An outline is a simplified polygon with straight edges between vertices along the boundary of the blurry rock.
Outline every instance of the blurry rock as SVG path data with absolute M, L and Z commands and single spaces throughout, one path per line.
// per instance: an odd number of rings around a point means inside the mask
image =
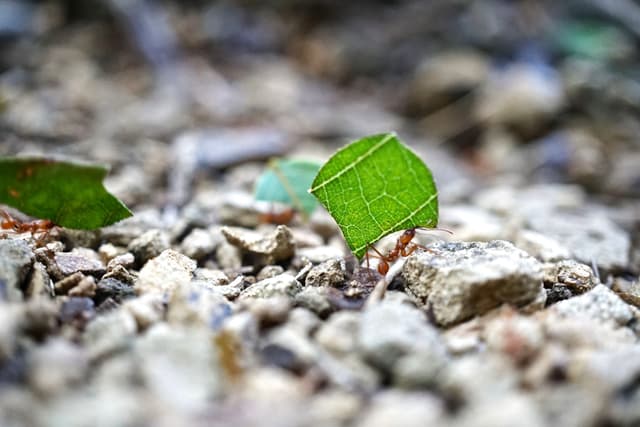
M 122 309 L 132 315 L 136 322 L 138 331 L 144 331 L 152 325 L 162 320 L 165 313 L 165 307 L 163 295 L 155 293 L 150 293 L 131 299 L 122 304 Z
M 221 229 L 228 242 L 238 247 L 242 250 L 248 253 L 260 256 L 264 259 L 266 264 L 272 264 L 276 262 L 286 260 L 292 257 L 294 253 L 294 244 L 293 237 L 289 229 L 285 226 L 279 225 L 273 232 L 266 235 L 250 230 L 232 227 L 225 227 Z
M 544 344 L 545 340 L 543 328 L 541 324 L 537 319 L 530 317 L 522 316 L 510 310 L 502 311 L 499 316 L 488 321 L 484 326 L 483 337 L 489 349 L 503 354 L 510 358 L 515 364 L 519 365 L 524 364 L 532 360 L 536 353 L 540 351 Z
M 133 217 L 127 218 L 110 226 L 102 228 L 102 238 L 106 241 L 114 245 L 126 247 L 134 240 L 147 231 L 162 229 L 163 224 L 160 211 L 156 209 L 151 209 L 143 211 L 137 211 Z
M 604 191 L 609 194 L 617 194 L 634 197 L 640 196 L 640 172 L 637 167 L 640 157 L 640 152 L 636 150 L 632 152 L 626 150 L 622 150 L 616 153 L 611 161 L 611 165 L 615 165 L 608 176 L 604 185 Z
M 16 348 L 17 344 L 19 328 L 24 318 L 24 312 L 19 306 L 2 302 L 0 306 L 0 361 L 4 362 L 12 357 Z
M 136 341 L 134 351 L 136 356 L 140 361 L 140 374 L 144 383 L 162 403 L 181 411 L 201 411 L 209 404 L 209 400 L 220 392 L 220 378 L 217 358 L 211 343 L 211 334 L 206 328 L 174 328 L 164 323 L 160 323 L 149 329 L 145 335 Z
M 309 407 L 308 418 L 313 425 L 321 425 L 325 426 L 336 425 L 346 425 L 356 417 L 360 411 L 363 405 L 363 400 L 361 396 L 338 389 L 329 389 L 314 395 Z
M 470 51 L 449 51 L 431 56 L 421 63 L 417 69 L 410 87 L 410 93 L 408 102 L 412 110 L 423 112 L 429 112 L 435 109 L 444 107 L 459 97 L 467 93 L 483 83 L 489 74 L 489 60 L 478 52 Z
M 148 261 L 140 271 L 139 278 L 134 288 L 138 294 L 142 294 L 152 292 L 170 293 L 178 287 L 189 283 L 196 268 L 196 262 L 193 260 L 171 249 L 167 249 L 158 256 Z
M 135 257 L 132 253 L 128 252 L 123 252 L 109 259 L 107 266 L 107 274 L 111 271 L 118 266 L 126 268 L 130 268 L 134 266 L 135 261 Z
M 514 392 L 513 393 L 500 395 L 494 397 L 490 399 L 483 399 L 473 402 L 464 409 L 456 421 L 453 425 L 458 426 L 499 427 L 509 427 L 513 425 L 514 420 L 518 420 L 517 425 L 524 427 L 542 427 L 548 425 L 547 421 L 539 414 L 539 409 L 535 402 L 523 393 Z
M 127 252 L 125 248 L 114 245 L 110 243 L 103 243 L 98 249 L 98 253 L 103 261 L 108 264 L 112 259 Z
M 591 290 L 582 295 L 559 302 L 550 308 L 564 317 L 571 317 L 595 319 L 605 323 L 609 323 L 619 326 L 625 326 L 634 319 L 634 315 L 630 307 L 612 291 L 604 285 L 597 285 Z
M 269 278 L 274 277 L 283 273 L 284 273 L 284 267 L 277 265 L 267 265 L 260 270 L 256 276 L 256 280 L 260 281 Z
M 523 305 L 533 301 L 539 294 L 542 283 L 542 272 L 540 263 L 508 242 L 502 241 L 493 241 L 486 243 L 437 243 L 430 246 L 431 251 L 416 253 L 409 257 L 403 269 L 403 274 L 407 281 L 406 287 L 408 292 L 418 298 L 421 303 L 430 307 L 437 322 L 444 325 L 451 325 L 487 311 L 504 303 Z
M 514 244 L 519 248 L 541 261 L 548 262 L 558 261 L 570 258 L 571 254 L 567 248 L 558 241 L 541 233 L 529 230 L 520 230 L 516 236 Z
M 336 355 L 342 356 L 354 353 L 357 349 L 361 316 L 359 313 L 347 311 L 341 311 L 335 313 L 326 320 L 320 327 L 315 336 L 315 340 L 328 351 Z
M 28 380 L 29 384 L 38 394 L 50 398 L 62 393 L 68 388 L 78 384 L 83 380 L 88 371 L 89 365 L 85 351 L 80 347 L 62 339 L 58 338 L 49 341 L 29 354 L 29 363 Z
M 333 306 L 331 299 L 332 294 L 330 289 L 322 287 L 305 287 L 295 295 L 295 302 L 296 306 L 303 307 L 313 312 L 321 317 L 325 317 L 333 311 Z
M 306 276 L 305 285 L 308 286 L 312 286 L 337 287 L 343 284 L 346 278 L 345 273 L 346 266 L 345 268 L 344 260 L 336 259 L 331 259 L 313 267 Z
M 95 294 L 96 288 L 96 284 L 94 276 L 85 276 L 76 284 L 72 288 L 68 290 L 67 294 L 72 297 L 88 297 L 92 298 Z
M 27 298 L 31 298 L 43 296 L 48 296 L 52 295 L 52 291 L 51 280 L 44 265 L 39 262 L 34 262 L 29 281 L 24 292 L 24 293 Z
M 96 230 L 77 230 L 65 228 L 60 228 L 60 238 L 66 245 L 70 249 L 81 247 L 88 248 L 95 248 L 99 244 L 102 237 L 100 229 Z
M 392 370 L 399 359 L 408 354 L 425 352 L 430 353 L 445 354 L 445 348 L 437 330 L 431 324 L 427 323 L 425 315 L 418 309 L 407 304 L 388 302 L 384 300 L 382 302 L 367 308 L 363 313 L 358 336 L 358 348 L 363 357 L 378 368 L 388 372 Z
M 197 228 L 195 228 L 185 237 L 181 243 L 181 252 L 191 258 L 198 260 L 200 260 L 206 257 L 212 253 L 220 242 L 216 239 L 214 234 L 208 230 Z
M 99 260 L 82 255 L 80 255 L 70 252 L 59 252 L 55 254 L 55 261 L 60 271 L 64 276 L 68 276 L 78 272 L 88 275 L 99 277 L 105 273 L 106 269 L 103 263 Z
M 445 411 L 445 409 L 442 402 L 432 394 L 421 392 L 410 392 L 395 390 L 388 390 L 376 394 L 360 419 L 355 425 L 358 427 L 383 427 L 397 424 L 401 420 L 403 426 L 410 427 L 416 427 L 428 425 L 442 425 Z
M 111 277 L 107 278 L 104 278 L 99 281 L 96 288 L 95 296 L 95 300 L 98 305 L 109 298 L 113 299 L 117 304 L 136 295 L 133 285 Z
M 166 232 L 159 230 L 149 230 L 144 233 L 130 242 L 127 248 L 134 256 L 138 266 L 142 266 L 149 260 L 156 257 L 169 248 L 169 237 Z
M 608 271 L 624 269 L 629 265 L 630 236 L 607 217 L 600 213 L 581 210 L 574 212 L 564 212 L 558 211 L 548 215 L 532 215 L 528 220 L 531 228 L 560 242 L 569 249 L 578 261 L 590 265 L 595 262 L 600 268 Z
M 296 258 L 300 258 L 308 260 L 312 263 L 317 264 L 331 259 L 342 258 L 345 254 L 344 250 L 334 246 L 318 246 L 316 247 L 301 248 L 296 250 Z
M 225 240 L 218 245 L 215 252 L 216 254 L 216 259 L 218 263 L 221 268 L 231 270 L 235 270 L 239 269 L 242 265 L 242 257 L 241 250 L 237 247 L 229 243 Z
M 235 191 L 227 192 L 220 196 L 220 201 L 216 204 L 220 224 L 252 228 L 257 226 L 261 223 L 260 218 L 262 214 L 254 197 L 247 192 Z
M 88 324 L 83 336 L 83 344 L 87 351 L 89 359 L 92 361 L 111 355 L 124 350 L 132 344 L 135 335 L 137 331 L 137 327 L 135 319 L 132 315 L 123 310 L 118 310 L 96 317 L 93 321 Z
M 8 239 L 4 240 L 0 240 L 0 300 L 3 299 L 10 301 L 21 301 L 23 297 L 20 289 L 27 278 L 35 259 L 34 255 L 27 243 L 22 240 L 14 239 Z
M 569 288 L 573 294 L 581 294 L 591 289 L 598 284 L 598 280 L 594 275 L 591 267 L 577 262 L 573 260 L 566 260 L 552 264 L 548 263 L 543 265 L 544 277 L 543 279 L 545 283 L 550 283 L 563 285 Z
M 340 232 L 337 225 L 329 213 L 324 209 L 316 209 L 311 215 L 309 221 L 309 225 L 313 231 L 325 239 L 327 239 Z
M 616 277 L 613 283 L 612 290 L 618 294 L 624 301 L 637 307 L 640 307 L 640 280 L 630 281 L 625 280 L 622 278 Z
M 222 293 L 212 290 L 212 287 L 200 281 L 195 281 L 186 285 L 180 286 L 172 295 L 168 303 L 166 318 L 169 323 L 177 325 L 203 325 L 211 328 L 215 330 L 219 329 L 228 317 L 232 315 L 233 310 L 231 305 Z
M 565 103 L 565 96 L 561 81 L 552 69 L 525 63 L 514 63 L 503 70 L 494 72 L 481 92 L 477 100 L 476 109 L 476 117 L 491 124 L 505 125 L 514 128 L 525 135 L 535 135 L 545 123 L 561 110 Z
M 505 216 L 517 216 L 525 219 L 549 215 L 560 209 L 572 209 L 583 208 L 586 200 L 585 190 L 576 185 L 550 184 L 541 184 L 533 185 L 523 188 L 517 188 L 513 186 L 497 186 L 476 193 L 473 198 L 474 204 L 492 212 L 498 213 Z M 545 230 L 535 230 L 546 235 Z
M 505 225 L 503 220 L 496 215 L 484 209 L 468 205 L 450 205 L 442 208 L 439 222 L 453 231 L 455 239 L 461 241 L 487 241 L 494 240 L 506 237 Z M 443 233 L 441 233 L 444 238 L 448 237 Z
M 92 299 L 84 297 L 71 297 L 64 301 L 60 307 L 59 318 L 60 322 L 64 324 L 70 324 L 82 330 L 88 322 L 96 316 L 95 304 Z
M 240 299 L 249 298 L 267 298 L 275 296 L 284 296 L 292 298 L 302 289 L 301 284 L 292 276 L 286 273 L 257 282 L 246 289 L 240 294 Z

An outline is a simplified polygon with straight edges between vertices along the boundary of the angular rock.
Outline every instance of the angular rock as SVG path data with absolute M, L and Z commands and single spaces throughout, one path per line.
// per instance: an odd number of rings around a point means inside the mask
M 603 285 L 598 285 L 582 295 L 559 302 L 550 308 L 552 310 L 565 317 L 571 317 L 595 319 L 605 323 L 609 323 L 619 326 L 626 326 L 634 317 L 633 312 L 628 304 L 607 287 Z
M 437 322 L 443 325 L 451 325 L 481 314 L 504 303 L 521 306 L 533 302 L 540 293 L 542 282 L 542 270 L 539 262 L 507 241 L 493 241 L 486 243 L 437 243 L 430 246 L 430 251 L 418 252 L 409 257 L 403 269 L 403 274 L 407 281 L 406 290 L 422 303 L 430 308 Z
M 292 298 L 302 289 L 301 284 L 291 275 L 286 273 L 274 277 L 257 282 L 246 289 L 242 292 L 239 298 L 241 299 L 252 298 L 268 298 L 276 296 L 284 296 Z
M 195 228 L 181 241 L 181 252 L 193 259 L 200 260 L 213 253 L 215 249 L 220 242 L 216 237 L 219 233 L 217 235 L 208 230 L 199 228 Z
M 170 293 L 178 287 L 189 283 L 197 266 L 196 262 L 190 258 L 171 249 L 167 249 L 158 256 L 148 261 L 140 271 L 138 280 L 135 285 L 135 289 L 138 294 L 150 292 L 166 292 Z
M 577 260 L 588 265 L 595 263 L 601 268 L 607 271 L 625 269 L 629 263 L 629 254 L 631 243 L 629 234 L 623 230 L 607 217 L 601 214 L 588 211 L 564 212 L 557 211 L 546 215 L 533 216 L 528 220 L 531 227 L 535 230 L 557 240 L 569 249 Z
M 111 277 L 107 278 L 104 278 L 99 281 L 96 288 L 95 300 L 98 305 L 109 298 L 118 303 L 130 298 L 135 297 L 136 294 L 133 286 L 130 284 Z
M 55 254 L 54 259 L 60 271 L 63 276 L 69 276 L 78 272 L 88 275 L 99 277 L 105 273 L 106 269 L 104 265 L 101 261 L 71 252 L 59 252 Z
M 363 312 L 358 335 L 358 348 L 363 357 L 376 367 L 385 371 L 391 371 L 396 363 L 401 357 L 415 353 L 434 353 L 445 354 L 446 352 L 443 342 L 436 328 L 427 322 L 426 317 L 420 310 L 408 304 L 383 301 L 380 303 L 369 307 Z
M 346 279 L 345 272 L 346 267 L 343 260 L 337 259 L 331 259 L 311 268 L 306 277 L 305 282 L 306 286 L 323 287 L 336 287 L 342 285 Z
M 285 226 L 279 224 L 273 232 L 266 234 L 259 233 L 254 231 L 236 227 L 223 227 L 222 232 L 228 242 L 246 252 L 255 255 L 261 256 L 266 264 L 271 264 L 289 259 L 293 256 L 295 247 L 292 232 Z
M 565 260 L 556 263 L 543 265 L 544 277 L 543 279 L 545 283 L 564 286 L 570 289 L 573 294 L 581 294 L 593 288 L 598 284 L 598 280 L 593 273 L 592 269 L 587 265 L 579 263 L 573 260 Z
M 612 289 L 626 302 L 640 308 L 640 280 L 636 280 L 632 282 L 625 280 L 621 278 L 615 278 Z
M 35 258 L 33 253 L 25 241 L 14 239 L 7 239 L 5 240 L 0 240 L 0 300 L 5 299 L 11 301 L 21 301 L 23 298 L 21 288 L 32 268 Z
M 167 233 L 160 230 L 154 229 L 145 232 L 141 235 L 130 242 L 127 248 L 134 256 L 137 264 L 140 266 L 144 265 L 147 261 L 160 255 L 164 251 L 169 248 L 169 237 Z

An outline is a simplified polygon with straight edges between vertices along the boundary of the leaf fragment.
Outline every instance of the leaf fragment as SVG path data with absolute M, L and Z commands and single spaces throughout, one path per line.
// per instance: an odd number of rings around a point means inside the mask
M 436 227 L 438 222 L 438 203 L 436 186 L 430 171 L 421 159 L 400 141 L 393 132 L 365 137 L 344 147 L 334 154 L 322 167 L 313 182 L 309 192 L 316 196 L 337 222 L 349 247 L 359 259 L 366 253 L 368 246 L 390 233 L 415 227 Z
M 318 204 L 316 199 L 312 195 L 307 192 L 321 165 L 316 162 L 300 159 L 277 159 L 270 162 L 268 167 L 258 180 L 255 189 L 255 199 L 257 200 L 282 203 L 291 206 L 304 214 L 309 215 L 314 211 Z
M 43 219 L 48 219 L 61 226 L 74 229 L 94 229 L 109 225 L 132 215 L 128 208 L 118 199 L 105 189 L 102 182 L 108 172 L 108 167 L 104 165 L 72 162 L 46 158 L 28 157 L 2 157 L 0 161 L 0 203 L 13 207 L 28 215 Z

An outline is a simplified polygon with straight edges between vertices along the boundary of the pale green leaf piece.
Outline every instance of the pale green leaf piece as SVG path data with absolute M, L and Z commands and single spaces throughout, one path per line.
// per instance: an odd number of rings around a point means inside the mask
M 255 199 L 263 201 L 283 203 L 296 209 L 306 215 L 310 215 L 316 208 L 318 204 L 317 200 L 310 194 L 308 193 L 308 189 L 321 166 L 318 162 L 301 159 L 277 159 L 270 162 L 267 168 L 257 181 L 255 189 Z
M 349 247 L 358 258 L 362 258 L 366 253 L 368 246 L 390 233 L 415 227 L 436 228 L 438 221 L 438 203 L 436 186 L 430 171 L 421 159 L 398 139 L 394 132 L 366 137 L 350 144 L 336 152 L 320 170 L 315 178 L 309 191 L 318 198 L 337 222 Z
M 48 219 L 60 226 L 75 229 L 94 229 L 109 225 L 132 215 L 128 208 L 118 199 L 105 189 L 102 182 L 108 172 L 108 167 L 100 164 L 91 164 L 44 158 L 32 158 L 10 157 L 0 159 L 0 203 L 13 207 L 28 215 L 42 219 Z

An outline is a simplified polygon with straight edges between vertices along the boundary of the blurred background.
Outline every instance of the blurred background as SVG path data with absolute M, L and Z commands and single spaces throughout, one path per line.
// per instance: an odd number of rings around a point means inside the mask
M 640 75 L 638 48 L 640 33 L 640 3 L 630 0 L 536 1 L 407 0 L 381 1 L 296 0 L 244 1 L 59 0 L 43 1 L 0 0 L 0 155 L 38 153 L 65 155 L 109 163 L 113 169 L 107 187 L 134 207 L 184 205 L 200 180 L 220 180 L 231 187 L 252 185 L 264 160 L 274 156 L 297 155 L 322 159 L 347 141 L 377 132 L 396 130 L 433 168 L 445 202 L 465 198 L 486 183 L 513 186 L 535 183 L 575 184 L 595 198 L 623 203 L 640 196 Z

